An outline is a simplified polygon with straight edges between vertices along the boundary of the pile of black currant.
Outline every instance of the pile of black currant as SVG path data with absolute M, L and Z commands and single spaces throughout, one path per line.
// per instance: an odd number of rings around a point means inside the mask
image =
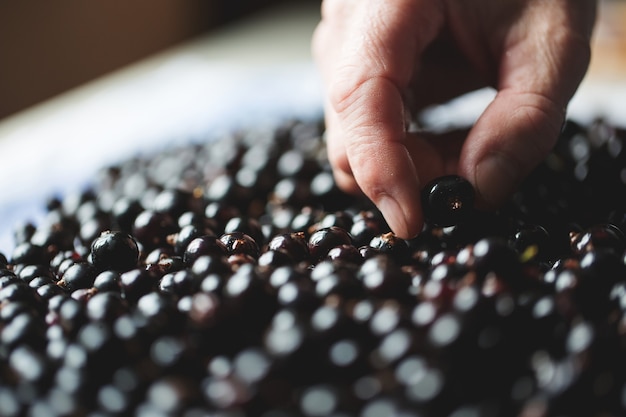
M 424 188 L 423 196 L 428 222 L 420 236 L 406 241 L 392 234 L 378 211 L 367 201 L 344 194 L 336 187 L 327 162 L 322 123 L 292 119 L 264 129 L 243 129 L 207 143 L 191 144 L 128 159 L 102 170 L 88 189 L 47 200 L 47 218 L 38 224 L 15 225 L 15 249 L 0 256 L 0 416 L 7 417 L 209 416 L 214 417 L 617 417 L 626 415 L 626 131 L 600 119 L 586 125 L 568 121 L 554 150 L 530 176 L 507 205 L 495 213 L 474 210 L 472 188 L 462 177 L 443 177 Z

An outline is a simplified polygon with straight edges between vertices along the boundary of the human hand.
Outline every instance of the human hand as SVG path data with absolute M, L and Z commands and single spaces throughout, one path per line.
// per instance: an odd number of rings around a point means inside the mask
M 506 200 L 524 178 L 546 155 L 554 145 L 565 117 L 566 106 L 583 78 L 590 60 L 590 38 L 595 20 L 596 4 L 593 0 L 323 0 L 322 19 L 313 35 L 312 50 L 326 89 L 325 113 L 329 159 L 338 185 L 348 192 L 362 192 L 375 203 L 397 236 L 411 238 L 423 228 L 423 218 L 420 202 L 420 188 L 431 179 L 446 174 L 458 174 L 468 179 L 477 191 L 477 206 L 494 209 Z M 497 95 L 462 141 L 444 141 L 405 131 L 406 94 L 414 96 L 416 108 L 443 101 L 484 86 L 495 86 Z

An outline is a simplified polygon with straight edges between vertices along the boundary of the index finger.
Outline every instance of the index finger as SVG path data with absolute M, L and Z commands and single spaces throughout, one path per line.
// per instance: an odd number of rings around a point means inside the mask
M 341 171 L 336 176 L 340 182 L 352 176 L 359 187 L 379 208 L 394 232 L 399 236 L 407 238 L 416 235 L 420 230 L 423 222 L 419 200 L 420 184 L 413 160 L 407 149 L 402 91 L 407 87 L 414 72 L 417 57 L 436 35 L 442 18 L 436 2 L 429 0 L 405 0 L 393 2 L 382 0 L 360 1 L 346 29 L 350 36 L 346 38 L 339 58 L 330 75 L 327 112 L 332 112 L 333 127 L 328 133 L 329 148 L 339 150 L 328 155 L 334 168 Z

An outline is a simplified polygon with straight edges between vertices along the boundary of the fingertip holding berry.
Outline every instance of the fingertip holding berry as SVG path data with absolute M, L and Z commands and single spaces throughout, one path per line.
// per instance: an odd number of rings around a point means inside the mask
M 471 215 L 474 209 L 475 195 L 475 191 L 471 183 L 463 177 L 456 175 L 447 175 L 436 178 L 427 184 L 421 191 L 421 199 L 425 222 L 431 225 L 441 227 L 447 227 L 459 224 L 465 222 Z

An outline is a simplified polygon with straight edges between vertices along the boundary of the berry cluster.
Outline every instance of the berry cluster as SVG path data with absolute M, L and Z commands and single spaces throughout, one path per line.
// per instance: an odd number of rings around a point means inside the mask
M 344 194 L 336 187 L 327 161 L 322 123 L 291 120 L 268 129 L 243 130 L 204 144 L 193 144 L 131 159 L 102 170 L 89 189 L 48 200 L 45 221 L 15 226 L 15 248 L 0 257 L 0 415 L 8 417 L 70 416 L 375 417 L 625 416 L 626 412 L 626 142 L 626 132 L 599 119 L 587 126 L 568 121 L 555 148 L 504 208 L 495 213 L 474 210 L 472 187 L 462 177 L 442 177 L 424 188 L 422 200 L 428 221 L 420 236 L 407 241 L 395 236 L 370 202 Z

